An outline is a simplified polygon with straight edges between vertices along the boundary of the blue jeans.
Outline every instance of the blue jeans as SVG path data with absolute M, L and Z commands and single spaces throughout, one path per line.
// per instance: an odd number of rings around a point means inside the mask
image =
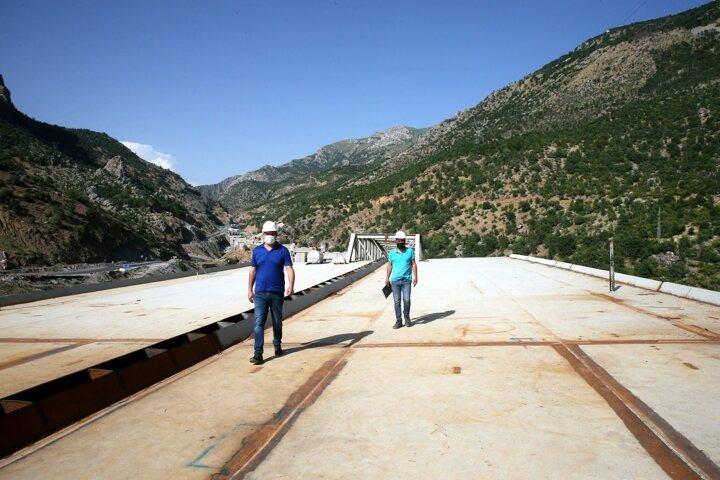
M 273 345 L 278 348 L 281 344 L 282 334 L 282 316 L 283 296 L 282 292 L 256 292 L 254 302 L 255 321 L 254 326 L 254 351 L 262 354 L 264 342 L 264 327 L 269 309 L 272 318 L 273 334 Z
M 401 311 L 401 296 L 402 298 L 403 307 L 402 312 L 405 319 L 410 319 L 411 295 L 411 280 L 407 279 L 399 279 L 401 280 L 391 281 L 391 286 L 393 295 L 396 320 L 398 322 L 402 322 Z

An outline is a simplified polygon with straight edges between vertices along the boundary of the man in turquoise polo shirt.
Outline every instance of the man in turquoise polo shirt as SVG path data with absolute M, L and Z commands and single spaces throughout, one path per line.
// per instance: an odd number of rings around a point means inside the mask
M 388 255 L 388 262 L 386 270 L 386 284 L 390 284 L 392 288 L 396 321 L 393 328 L 402 328 L 401 305 L 402 299 L 402 314 L 405 320 L 405 326 L 409 327 L 413 326 L 410 319 L 411 293 L 411 285 L 416 287 L 418 279 L 414 250 L 406 247 L 406 233 L 401 230 L 395 233 L 396 248 L 390 251 Z

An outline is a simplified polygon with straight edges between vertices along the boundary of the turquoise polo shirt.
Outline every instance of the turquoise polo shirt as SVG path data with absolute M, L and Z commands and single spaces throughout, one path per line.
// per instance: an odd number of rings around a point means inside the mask
M 406 247 L 404 253 L 396 248 L 392 250 L 388 253 L 388 261 L 391 263 L 392 267 L 390 281 L 404 280 L 412 280 L 412 263 L 415 258 L 414 249 Z

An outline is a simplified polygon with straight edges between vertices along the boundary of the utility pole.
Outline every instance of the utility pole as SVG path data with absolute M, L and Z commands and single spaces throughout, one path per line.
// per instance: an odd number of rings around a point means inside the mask
M 609 288 L 610 292 L 615 292 L 615 282 L 614 259 L 614 239 L 611 237 L 609 240 Z

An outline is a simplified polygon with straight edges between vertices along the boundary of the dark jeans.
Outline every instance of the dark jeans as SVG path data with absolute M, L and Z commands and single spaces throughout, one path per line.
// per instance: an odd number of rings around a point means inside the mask
M 273 343 L 275 347 L 280 347 L 282 338 L 282 318 L 283 294 L 280 292 L 256 292 L 254 303 L 255 320 L 254 329 L 254 346 L 255 352 L 263 353 L 264 337 L 264 327 L 269 309 L 271 315 L 273 328 Z
M 400 279 L 400 280 L 390 282 L 393 294 L 395 314 L 397 323 L 402 321 L 401 312 L 401 296 L 402 298 L 403 307 L 402 312 L 405 319 L 410 319 L 411 295 L 411 280 Z

